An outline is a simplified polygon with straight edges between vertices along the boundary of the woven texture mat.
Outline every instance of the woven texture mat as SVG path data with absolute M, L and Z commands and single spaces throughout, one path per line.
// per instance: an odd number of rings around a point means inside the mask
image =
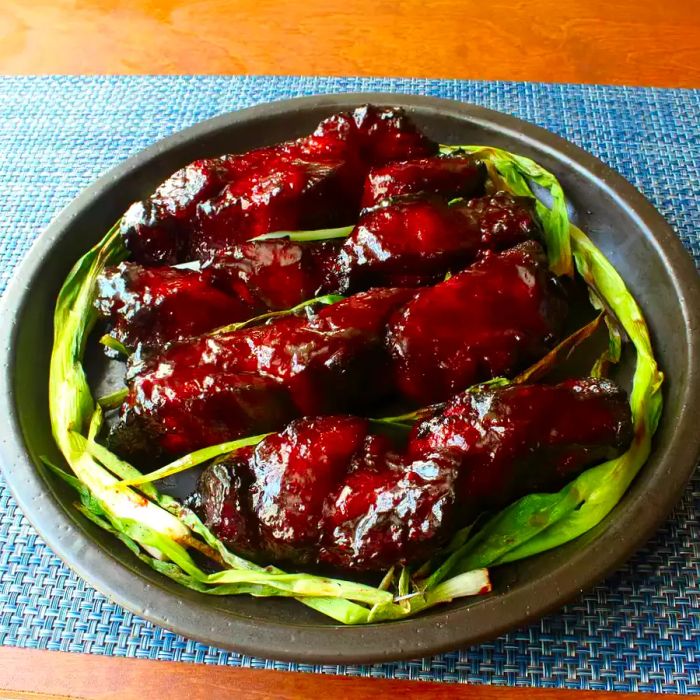
M 173 77 L 9 78 L 0 81 L 0 292 L 32 242 L 64 205 L 107 169 L 160 138 L 203 119 L 260 102 L 314 93 L 376 90 L 426 94 L 476 103 L 521 117 L 562 135 L 610 164 L 639 188 L 668 220 L 698 261 L 700 257 L 700 91 L 476 82 L 372 79 Z M 283 663 L 237 655 L 196 643 L 156 627 L 113 604 L 73 575 L 46 547 L 17 508 L 9 492 L 0 483 L 0 644 L 90 653 L 352 675 L 511 685 L 691 693 L 700 691 L 700 475 L 696 475 L 679 506 L 650 543 L 613 576 L 580 599 L 534 625 L 503 636 L 493 642 L 423 660 L 368 666 L 317 666 Z

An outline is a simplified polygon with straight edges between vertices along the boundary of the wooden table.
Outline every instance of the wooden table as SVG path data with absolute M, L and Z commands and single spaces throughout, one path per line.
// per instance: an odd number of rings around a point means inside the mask
M 700 5 L 692 0 L 475 0 L 302 0 L 62 0 L 4 0 L 0 5 L 0 71 L 15 73 L 225 73 L 439 77 L 569 82 L 584 82 L 685 87 L 700 86 Z
M 4 0 L 0 8 L 0 72 L 13 73 L 231 73 L 437 77 L 597 83 L 689 87 L 700 87 L 700 6 L 688 0 L 566 0 L 488 0 L 406 0 L 391 3 L 374 0 L 231 0 Z M 102 657 L 0 648 L 0 698 L 38 698 L 132 699 L 237 697 L 256 698 L 303 698 L 314 697 L 373 698 L 400 694 L 414 698 L 467 698 L 471 700 L 586 700 L 626 700 L 632 695 L 548 690 L 472 687 L 297 674 Z
M 145 700 L 225 700 L 229 698 L 297 700 L 316 698 L 352 700 L 379 700 L 392 697 L 403 697 L 415 700 L 559 700 L 661 700 L 669 695 L 571 691 L 458 685 L 415 681 L 383 680 L 197 665 L 186 663 L 140 660 L 4 648 L 0 650 L 0 700 Z

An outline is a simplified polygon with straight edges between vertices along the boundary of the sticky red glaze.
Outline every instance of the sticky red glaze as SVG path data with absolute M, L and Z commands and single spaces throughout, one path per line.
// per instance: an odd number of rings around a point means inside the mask
M 236 552 L 253 560 L 260 559 L 264 561 L 266 554 L 260 551 L 260 545 L 256 525 L 250 511 L 250 497 L 251 476 L 248 464 L 253 452 L 253 448 L 245 448 L 211 465 L 204 471 L 199 480 L 197 490 L 190 498 L 189 503 L 199 511 L 204 522 L 223 541 L 234 548 Z
M 163 266 L 146 268 L 134 263 L 123 263 L 116 267 L 107 269 L 98 279 L 98 290 L 95 306 L 111 327 L 110 334 L 132 349 L 140 342 L 149 347 L 160 346 L 167 342 L 192 337 L 231 323 L 247 320 L 266 311 L 287 309 L 315 296 L 326 284 L 330 267 L 337 253 L 337 244 L 300 245 L 286 241 L 270 241 L 236 246 L 225 255 L 218 256 L 200 271 Z
M 367 166 L 356 164 L 346 144 L 325 139 L 308 142 L 302 139 L 251 151 L 240 155 L 229 155 L 219 158 L 199 160 L 176 172 L 161 185 L 150 198 L 133 204 L 127 211 L 121 223 L 121 233 L 134 261 L 149 265 L 174 264 L 192 259 L 191 229 L 200 204 L 219 198 L 224 188 L 240 183 L 234 195 L 244 201 L 248 198 L 260 204 L 266 186 L 270 191 L 278 181 L 284 181 L 289 189 L 302 177 L 297 170 L 284 176 L 291 161 L 305 162 L 309 172 L 315 168 L 323 173 L 324 166 L 336 171 L 340 184 L 349 190 L 349 199 L 356 198 Z M 290 207 L 290 193 L 286 192 L 286 199 L 270 208 L 271 222 L 275 223 L 274 214 L 281 218 L 284 202 Z M 260 212 L 255 222 L 262 233 L 267 232 Z M 349 161 L 342 160 L 346 154 Z
M 352 456 L 360 446 L 367 431 L 368 422 L 364 419 L 347 417 L 329 417 L 325 418 L 307 418 L 294 421 L 284 432 L 271 435 L 258 445 L 249 463 L 252 479 L 250 490 L 250 502 L 251 512 L 258 523 L 260 540 L 265 550 L 277 559 L 312 558 L 304 552 L 314 547 L 319 538 L 319 522 L 325 500 L 344 475 Z
M 387 343 L 393 358 L 397 385 L 401 394 L 420 405 L 441 401 L 478 382 L 497 376 L 510 376 L 520 368 L 544 355 L 560 331 L 567 307 L 554 285 L 541 247 L 536 242 L 528 242 L 502 253 L 492 255 L 453 277 L 433 287 L 422 290 L 392 318 L 388 326 Z
M 411 456 L 449 452 L 461 460 L 458 496 L 465 512 L 472 516 L 483 510 L 503 506 L 523 494 L 539 490 L 548 491 L 558 489 L 590 464 L 616 456 L 629 445 L 632 435 L 631 413 L 625 392 L 611 381 L 588 378 L 566 381 L 557 385 L 518 385 L 463 393 L 450 401 L 442 413 L 417 425 L 411 435 L 408 451 Z
M 256 311 L 255 299 L 245 300 L 236 294 L 217 287 L 213 270 L 201 272 L 164 267 L 148 269 L 133 263 L 123 263 L 114 268 L 109 268 L 99 277 L 95 306 L 111 324 L 110 334 L 131 349 L 141 342 L 157 346 L 169 341 L 194 336 L 223 325 L 250 318 Z
M 108 442 L 110 448 L 146 469 L 153 469 L 161 456 L 189 453 L 201 447 L 220 443 L 230 439 L 277 429 L 297 415 L 285 389 L 271 378 L 252 374 L 229 372 L 212 373 L 210 367 L 189 365 L 178 368 L 177 374 L 170 374 L 167 366 L 142 377 L 131 385 L 130 392 L 120 410 L 119 419 L 110 432 Z
M 330 270 L 337 254 L 339 244 L 333 241 L 315 244 L 299 244 L 284 240 L 240 244 L 233 247 L 223 255 L 215 257 L 204 268 L 214 271 L 217 283 L 260 311 L 288 309 L 325 291 Z
M 335 267 L 336 287 L 344 293 L 374 286 L 420 286 L 438 281 L 449 268 L 459 270 L 474 260 L 479 250 L 479 237 L 477 232 L 459 212 L 438 198 L 401 200 L 389 206 L 377 208 L 363 215 L 355 228 L 340 250 Z
M 129 376 L 129 394 L 114 432 L 121 437 L 111 443 L 115 450 L 127 455 L 130 431 L 146 433 L 154 448 L 171 454 L 188 451 L 226 440 L 279 427 L 294 416 L 323 414 L 367 405 L 385 396 L 393 387 L 388 357 L 383 347 L 384 329 L 388 317 L 412 295 L 412 290 L 378 289 L 352 297 L 325 308 L 309 320 L 303 316 L 281 318 L 269 324 L 174 344 L 164 351 L 143 361 L 132 360 Z M 227 404 L 220 405 L 212 388 L 238 399 L 236 384 L 241 381 L 244 387 L 257 377 L 266 381 L 253 392 L 247 391 L 243 396 L 246 402 L 245 411 L 234 410 Z M 190 431 L 190 411 L 197 426 L 209 422 L 216 427 L 215 435 L 199 428 Z M 181 416 L 179 443 L 175 443 L 168 433 L 163 435 L 161 425 L 175 433 Z
M 314 550 L 320 534 L 319 526 L 325 498 L 343 477 L 354 453 L 359 449 L 367 431 L 368 421 L 346 415 L 296 419 L 282 432 L 269 436 L 255 447 L 241 450 L 206 470 L 200 480 L 198 490 L 200 506 L 205 521 L 220 538 L 237 550 L 262 561 L 288 561 L 302 564 L 316 558 Z
M 431 155 L 437 151 L 437 145 L 422 135 L 400 109 L 383 109 L 367 106 L 350 113 L 342 113 L 324 120 L 313 134 L 294 141 L 254 150 L 244 154 L 196 161 L 178 171 L 158 187 L 154 194 L 130 208 L 121 222 L 121 233 L 134 261 L 149 265 L 185 262 L 193 251 L 199 256 L 212 254 L 216 243 L 207 244 L 204 228 L 210 226 L 215 241 L 245 240 L 244 233 L 224 235 L 223 227 L 230 223 L 243 227 L 243 231 L 264 233 L 276 228 L 323 227 L 342 217 L 343 212 L 358 212 L 362 183 L 369 167 L 393 160 Z M 325 190 L 310 176 L 306 179 L 306 196 L 298 195 L 300 175 L 293 176 L 287 171 L 292 161 L 302 161 L 317 168 L 327 166 L 334 169 L 336 186 Z M 192 221 L 200 205 L 204 208 L 196 242 L 189 241 Z M 243 216 L 240 209 L 250 202 L 256 209 L 255 216 Z M 319 195 L 318 209 L 311 206 L 314 190 Z M 224 187 L 234 190 L 222 200 Z M 335 205 L 325 203 L 326 196 L 335 201 Z M 203 206 L 212 197 L 217 204 Z M 278 186 L 284 190 L 279 196 L 275 193 Z
M 318 554 L 319 561 L 342 569 L 382 571 L 393 565 L 423 562 L 445 541 L 454 520 L 455 493 L 454 486 L 458 471 L 458 460 L 451 455 L 436 455 L 412 460 L 386 449 L 381 438 L 372 435 L 366 439 L 363 451 L 355 455 L 348 474 L 327 498 L 321 523 L 321 548 Z
M 376 208 L 364 214 L 340 251 L 335 268 L 336 285 L 341 292 L 355 291 L 372 286 L 421 286 L 438 282 L 448 271 L 459 272 L 485 252 L 501 250 L 532 238 L 539 238 L 540 230 L 534 218 L 529 200 L 513 197 L 505 192 L 451 206 L 436 197 L 409 198 Z
M 413 194 L 434 194 L 449 200 L 458 197 L 470 198 L 482 193 L 486 176 L 486 167 L 471 156 L 446 156 L 394 162 L 381 167 L 371 168 L 366 180 L 361 204 L 362 208 L 371 208 L 385 200 Z
M 347 142 L 359 152 L 362 160 L 372 166 L 382 165 L 395 160 L 406 160 L 426 157 L 437 153 L 438 145 L 420 132 L 401 108 L 379 108 L 369 104 L 356 109 L 351 113 L 339 113 L 328 118 L 322 122 L 314 133 L 314 137 L 336 138 Z
M 300 564 L 316 561 L 354 570 L 381 570 L 398 563 L 408 563 L 422 559 L 447 536 L 453 515 L 456 460 L 451 457 L 407 461 L 392 450 L 385 438 L 368 435 L 368 422 L 360 418 L 330 416 L 295 420 L 285 431 L 266 438 L 254 449 L 241 452 L 206 470 L 199 483 L 200 508 L 206 522 L 216 535 L 236 550 L 254 556 L 258 561 Z
M 337 261 L 338 288 L 343 292 L 365 288 L 373 284 L 380 285 L 404 284 L 408 287 L 437 282 L 449 267 L 458 270 L 474 260 L 479 250 L 480 238 L 478 233 L 458 210 L 447 206 L 446 202 L 434 198 L 401 201 L 385 207 L 379 207 L 362 216 L 358 224 L 343 245 Z
M 264 563 L 320 563 L 355 571 L 382 571 L 393 565 L 424 562 L 447 539 L 453 526 L 471 521 L 480 511 L 503 506 L 527 492 L 556 489 L 591 463 L 617 455 L 629 445 L 632 435 L 630 410 L 624 392 L 611 381 L 590 379 L 567 381 L 555 386 L 537 385 L 487 389 L 458 396 L 434 416 L 415 427 L 404 452 L 397 451 L 386 437 L 368 434 L 369 422 L 353 417 L 334 416 L 297 419 L 283 432 L 264 439 L 255 450 L 244 450 L 207 469 L 199 482 L 197 503 L 207 525 L 231 547 Z
M 542 235 L 541 229 L 536 219 L 532 200 L 524 197 L 516 197 L 506 192 L 498 192 L 494 194 L 472 199 L 465 205 L 458 205 L 463 215 L 469 219 L 474 227 L 478 227 L 481 237 L 482 252 L 504 250 L 529 239 L 540 239 Z
M 357 208 L 348 206 L 345 192 L 340 185 L 339 171 L 343 164 L 322 164 L 293 161 L 285 164 L 277 164 L 270 170 L 254 171 L 227 185 L 219 195 L 198 205 L 190 236 L 189 259 L 207 260 L 220 251 L 270 231 L 311 229 L 338 226 L 351 222 L 357 212 Z
M 193 367 L 204 373 L 196 403 L 190 398 L 194 410 L 207 403 L 207 386 L 229 381 L 220 377 L 242 374 L 264 377 L 281 387 L 288 403 L 278 415 L 287 416 L 324 414 L 366 406 L 395 392 L 424 405 L 444 398 L 480 380 L 498 374 L 508 374 L 544 353 L 557 333 L 566 307 L 553 288 L 541 248 L 532 242 L 501 254 L 492 256 L 438 286 L 417 293 L 409 289 L 377 289 L 354 296 L 319 311 L 312 319 L 301 316 L 281 318 L 270 324 L 174 344 L 159 355 L 131 363 L 129 399 L 121 414 L 121 424 L 133 423 L 133 415 L 147 417 L 153 443 L 172 454 L 174 445 L 160 440 L 158 430 L 164 395 L 168 397 L 167 410 L 179 406 L 179 382 L 186 381 Z M 234 413 L 216 416 L 226 440 L 257 430 L 255 421 Z M 187 440 L 189 450 L 205 446 L 203 434 L 195 431 Z M 261 402 L 268 401 L 263 389 Z
M 132 204 L 123 217 L 120 226 L 121 234 L 133 260 L 147 265 L 160 264 L 174 264 L 181 261 L 188 242 L 183 228 L 194 214 L 198 203 L 217 193 L 228 179 L 228 169 L 225 159 L 206 159 L 196 161 L 179 170 L 158 187 L 153 195 L 148 199 Z
M 214 336 L 206 336 L 171 345 L 163 352 L 147 358 L 143 365 L 132 365 L 130 376 L 138 378 L 150 372 L 175 374 L 184 366 L 210 367 L 212 371 L 232 371 L 257 372 L 284 381 L 290 381 L 306 372 L 315 365 L 330 370 L 337 366 L 340 371 L 345 359 L 351 359 L 363 348 L 382 345 L 384 328 L 391 313 L 412 296 L 412 290 L 400 289 L 378 289 L 362 293 L 323 308 L 309 319 L 302 315 L 279 318 L 269 323 Z M 311 408 L 303 413 L 314 413 Z

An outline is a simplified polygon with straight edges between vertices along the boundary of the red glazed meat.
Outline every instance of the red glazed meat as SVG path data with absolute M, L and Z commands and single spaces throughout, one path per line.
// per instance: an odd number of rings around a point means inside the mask
M 128 348 L 133 348 L 141 342 L 157 347 L 169 341 L 197 335 L 220 326 L 249 318 L 255 314 L 256 307 L 236 295 L 217 287 L 213 269 L 201 272 L 170 267 L 148 268 L 132 263 L 123 263 L 116 267 L 107 269 L 98 279 L 95 307 L 111 324 L 110 334 Z
M 439 281 L 448 269 L 460 270 L 473 261 L 479 252 L 480 241 L 477 230 L 470 226 L 470 222 L 455 208 L 438 199 L 412 199 L 396 202 L 389 206 L 376 208 L 363 215 L 350 236 L 343 244 L 336 262 L 337 288 L 344 293 L 377 285 L 394 285 L 419 286 Z
M 112 449 L 129 457 L 130 445 L 143 442 L 128 438 L 131 432 L 147 435 L 153 450 L 171 454 L 191 451 L 207 445 L 280 426 L 295 416 L 331 413 L 368 405 L 392 392 L 392 381 L 388 357 L 383 346 L 385 324 L 390 315 L 412 295 L 412 291 L 403 289 L 380 289 L 355 296 L 324 308 L 309 320 L 303 316 L 284 317 L 269 324 L 174 344 L 161 353 L 144 359 L 132 358 L 129 373 L 129 393 L 110 438 Z M 220 405 L 217 392 L 247 401 L 245 410 L 233 409 L 227 402 Z M 188 427 L 193 421 L 198 425 L 215 425 L 215 432 Z M 236 393 L 238 381 L 245 388 L 244 394 Z M 255 391 L 247 390 L 250 382 L 254 383 Z M 178 425 L 181 416 L 187 417 Z M 170 434 L 177 434 L 176 442 Z
M 112 334 L 130 348 L 140 342 L 151 346 L 196 335 L 232 322 L 244 320 L 267 311 L 289 308 L 320 293 L 361 291 L 374 286 L 419 286 L 437 282 L 449 271 L 456 272 L 465 267 L 485 251 L 499 249 L 540 234 L 529 201 L 501 193 L 450 207 L 438 199 L 407 199 L 366 214 L 347 240 L 302 244 L 281 240 L 239 244 L 209 260 L 200 272 L 165 267 L 146 268 L 130 262 L 107 270 L 100 278 L 96 307 L 113 327 Z
M 196 161 L 173 174 L 148 199 L 135 203 L 127 210 L 120 224 L 121 234 L 133 260 L 148 265 L 173 264 L 190 260 L 193 243 L 190 241 L 192 224 L 200 204 L 219 196 L 226 186 L 240 182 L 240 194 L 259 200 L 266 183 L 270 186 L 278 170 L 283 172 L 293 160 L 305 163 L 310 170 L 323 168 L 324 163 L 331 163 L 344 185 L 351 189 L 348 199 L 357 198 L 366 167 L 362 164 L 355 164 L 353 173 L 339 166 L 345 163 L 342 156 L 349 151 L 346 143 L 334 143 L 326 139 L 309 144 L 302 140 L 259 149 L 246 153 Z
M 246 320 L 271 310 L 287 309 L 315 296 L 325 286 L 338 246 L 332 242 L 306 246 L 281 240 L 237 245 L 224 256 L 219 256 L 200 270 L 175 268 L 166 266 L 146 268 L 137 264 L 126 262 L 106 270 L 98 279 L 98 290 L 95 306 L 111 327 L 110 334 L 130 349 L 141 343 L 149 347 L 158 347 L 167 342 L 195 336 L 228 324 Z
M 438 144 L 424 136 L 401 108 L 380 108 L 369 104 L 356 109 L 351 113 L 346 112 L 333 115 L 322 122 L 308 141 L 315 145 L 317 138 L 324 142 L 337 140 L 349 144 L 350 148 L 358 152 L 363 162 L 371 166 L 378 166 L 397 160 L 407 160 L 427 157 L 436 154 L 439 148 Z
M 589 465 L 618 455 L 628 447 L 632 438 L 631 412 L 625 392 L 610 380 L 587 378 L 566 381 L 556 385 L 515 385 L 502 388 L 485 388 L 463 393 L 454 398 L 434 417 L 420 423 L 413 430 L 408 449 L 411 458 L 437 453 L 450 453 L 461 461 L 457 500 L 470 518 L 482 510 L 498 508 L 529 492 L 557 490 Z
M 263 562 L 302 564 L 319 562 L 346 569 L 380 571 L 398 563 L 419 562 L 446 539 L 453 517 L 456 460 L 450 457 L 407 461 L 391 449 L 386 439 L 368 434 L 368 420 L 342 416 L 304 418 L 293 422 L 284 431 L 265 438 L 256 448 L 242 451 L 207 469 L 200 479 L 197 501 L 205 522 L 229 547 Z
M 226 158 L 198 160 L 179 170 L 158 187 L 148 199 L 134 203 L 125 213 L 120 223 L 120 232 L 133 260 L 146 265 L 175 264 L 182 261 L 189 243 L 186 226 L 196 211 L 197 204 L 219 192 L 229 177 Z
M 365 182 L 361 207 L 371 208 L 386 200 L 390 200 L 402 196 L 420 194 L 433 194 L 449 200 L 457 197 L 469 198 L 482 194 L 486 176 L 486 169 L 484 165 L 471 156 L 444 156 L 405 161 L 392 162 L 384 166 L 371 169 Z
M 360 447 L 367 430 L 367 421 L 359 418 L 305 418 L 295 421 L 283 432 L 271 435 L 256 447 L 253 458 L 249 463 L 252 479 L 250 494 L 251 510 L 258 523 L 260 537 L 266 549 L 279 559 L 290 559 L 290 552 L 298 553 L 313 548 L 318 540 L 319 528 L 319 517 L 328 494 L 344 476 L 353 455 Z
M 356 204 L 349 201 L 340 176 L 343 164 L 323 164 L 294 161 L 247 174 L 227 185 L 219 195 L 198 205 L 190 235 L 188 259 L 207 260 L 230 247 L 271 231 L 311 229 L 344 225 L 353 220 L 357 212 Z
M 324 502 L 330 492 L 343 477 L 353 455 L 360 447 L 367 431 L 367 421 L 359 418 L 329 416 L 294 420 L 284 431 L 269 436 L 255 447 L 241 450 L 207 469 L 200 478 L 199 493 L 202 513 L 205 521 L 218 537 L 238 551 L 262 560 L 304 562 L 315 559 L 315 549 L 319 536 L 319 524 Z
M 540 231 L 529 200 L 503 193 L 451 206 L 437 198 L 409 198 L 366 212 L 342 247 L 335 268 L 338 289 L 343 292 L 356 291 L 373 286 L 420 286 L 437 282 L 449 271 L 456 272 L 471 264 L 477 256 L 491 250 L 502 250 L 529 239 L 540 237 Z
M 385 109 L 365 105 L 351 113 L 341 113 L 324 120 L 312 135 L 297 140 L 255 150 L 239 155 L 229 155 L 196 161 L 178 171 L 160 185 L 150 197 L 131 206 L 120 224 L 121 233 L 133 261 L 148 265 L 171 264 L 187 261 L 193 251 L 202 255 L 211 253 L 213 244 L 207 245 L 201 229 L 196 242 L 190 242 L 192 221 L 199 207 L 212 198 L 218 200 L 217 206 L 205 207 L 205 221 L 217 214 L 221 216 L 221 226 L 240 223 L 241 215 L 234 215 L 236 206 L 228 200 L 241 198 L 254 204 L 258 210 L 254 217 L 243 217 L 243 229 L 265 233 L 287 221 L 311 221 L 312 225 L 327 226 L 322 214 L 332 212 L 331 222 L 342 215 L 320 202 L 321 211 L 314 215 L 306 206 L 309 196 L 294 198 L 289 192 L 291 180 L 298 181 L 299 175 L 282 175 L 292 161 L 302 162 L 311 168 L 325 165 L 334 169 L 337 186 L 343 194 L 341 202 L 343 212 L 358 212 L 364 177 L 371 166 L 383 164 L 391 160 L 417 158 L 435 154 L 438 145 L 422 135 L 400 109 Z M 263 207 L 264 200 L 281 181 L 285 192 L 282 198 Z M 212 223 L 216 240 L 243 239 L 230 231 L 226 236 Z M 240 181 L 240 187 L 222 203 L 222 189 Z M 307 196 L 310 190 L 322 191 L 310 175 L 305 185 Z M 326 195 L 338 201 L 338 194 L 332 186 Z M 294 215 L 294 206 L 302 210 Z
M 233 247 L 224 255 L 215 257 L 204 267 L 215 272 L 216 279 L 221 287 L 233 292 L 247 303 L 258 308 L 260 313 L 270 310 L 288 309 L 323 292 L 328 291 L 328 279 L 340 245 L 334 241 L 311 244 L 300 244 L 284 240 L 272 240 L 252 243 L 246 243 Z
M 619 454 L 629 445 L 632 433 L 630 411 L 624 391 L 610 381 L 587 378 L 552 386 L 540 385 L 487 388 L 462 394 L 413 429 L 406 451 L 398 451 L 385 437 L 369 434 L 369 421 L 347 416 L 305 418 L 294 421 L 284 431 L 265 438 L 257 447 L 243 450 L 204 470 L 193 502 L 213 532 L 235 550 L 263 563 L 324 564 L 351 571 L 386 571 L 391 565 L 423 563 L 448 539 L 454 527 L 471 521 L 481 512 L 506 505 L 527 492 L 556 490 L 587 466 Z
M 525 197 L 517 197 L 503 191 L 473 199 L 465 205 L 458 205 L 461 211 L 479 231 L 481 239 L 482 252 L 504 250 L 530 239 L 540 239 L 542 235 L 540 226 L 535 216 L 533 200 Z
M 310 151 L 306 152 L 299 143 L 290 142 L 255 150 L 242 154 L 197 160 L 179 170 L 161 184 L 149 198 L 133 204 L 126 212 L 120 224 L 120 232 L 133 260 L 146 265 L 174 264 L 186 261 L 189 247 L 189 227 L 199 204 L 218 194 L 225 185 L 249 173 L 297 158 L 313 155 Z M 327 146 L 322 150 L 327 157 L 342 152 L 338 147 L 334 152 Z
M 162 376 L 170 370 L 164 366 L 162 375 L 156 371 L 140 378 L 131 385 L 130 391 L 108 436 L 108 447 L 145 470 L 153 470 L 164 456 L 188 453 L 205 446 L 216 444 L 245 435 L 251 435 L 277 429 L 297 415 L 283 386 L 271 378 L 248 373 L 213 372 L 210 367 L 189 365 L 178 368 L 177 375 Z
M 493 254 L 464 271 L 433 287 L 418 291 L 414 298 L 393 316 L 388 326 L 387 345 L 392 355 L 398 392 L 416 404 L 424 405 L 443 400 L 474 384 L 496 376 L 510 376 L 520 368 L 544 355 L 560 333 L 567 306 L 547 268 L 545 256 L 540 246 L 531 241 L 499 254 Z
M 450 454 L 438 454 L 412 459 L 391 450 L 382 437 L 368 436 L 361 452 L 356 454 L 345 477 L 327 497 L 321 522 L 321 546 L 318 556 L 320 562 L 339 568 L 351 570 L 384 571 L 393 565 L 425 562 L 449 536 L 455 517 L 455 483 L 458 477 L 459 460 Z

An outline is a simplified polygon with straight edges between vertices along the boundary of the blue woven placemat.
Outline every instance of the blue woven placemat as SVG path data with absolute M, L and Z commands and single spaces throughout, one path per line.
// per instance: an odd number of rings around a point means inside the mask
M 194 77 L 90 77 L 7 78 L 0 81 L 0 292 L 32 242 L 61 208 L 104 171 L 158 139 L 208 117 L 264 101 L 315 93 L 371 90 L 421 93 L 476 103 L 519 116 L 562 135 L 606 161 L 635 184 L 667 218 L 698 262 L 700 258 L 700 91 L 536 84 L 417 80 L 231 77 Z M 503 636 L 493 642 L 418 661 L 362 666 L 317 666 L 283 663 L 237 655 L 197 643 L 156 627 L 114 605 L 71 573 L 46 547 L 17 508 L 7 489 L 0 482 L 0 644 L 136 657 L 367 676 L 510 685 L 689 693 L 700 692 L 700 477 L 697 473 L 680 504 L 653 540 L 621 570 L 574 603 L 531 626 Z

